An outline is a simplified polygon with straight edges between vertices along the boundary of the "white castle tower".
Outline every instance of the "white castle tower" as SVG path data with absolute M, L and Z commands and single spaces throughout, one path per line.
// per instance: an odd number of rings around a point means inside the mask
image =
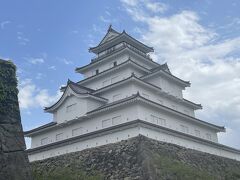
M 124 31 L 120 33 L 116 31 L 110 26 L 106 34 L 99 44 L 95 47 L 90 48 L 89 51 L 96 54 L 96 58 L 92 59 L 90 63 L 82 67 L 76 68 L 76 72 L 84 75 L 84 79 L 78 82 L 73 82 L 68 80 L 66 87 L 62 87 L 63 95 L 56 103 L 49 107 L 45 108 L 45 111 L 53 114 L 53 121 L 47 124 L 29 131 L 25 132 L 26 137 L 31 137 L 31 148 L 27 150 L 30 161 L 39 160 L 106 144 L 113 143 L 140 135 L 192 149 L 234 159 L 240 160 L 240 151 L 218 143 L 217 132 L 225 132 L 225 128 L 206 122 L 195 117 L 194 111 L 202 108 L 200 104 L 193 103 L 183 98 L 182 92 L 185 88 L 190 86 L 189 82 L 180 79 L 173 75 L 166 64 L 160 64 L 153 62 L 148 53 L 153 52 L 153 48 L 146 45 L 133 38 Z

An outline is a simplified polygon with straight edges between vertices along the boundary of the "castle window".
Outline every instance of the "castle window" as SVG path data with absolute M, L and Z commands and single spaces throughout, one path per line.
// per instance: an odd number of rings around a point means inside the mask
M 63 138 L 63 133 L 60 133 L 56 134 L 56 141 L 62 140 Z
M 151 115 L 151 122 L 155 124 L 158 124 L 158 117 L 157 117 L 153 115 Z
M 206 134 L 206 138 L 207 140 L 211 140 L 212 138 L 211 139 L 211 134 L 207 133 Z
M 76 136 L 82 134 L 82 127 L 78 127 L 80 128 L 73 129 L 72 132 L 72 136 Z
M 114 67 L 117 66 L 117 61 L 114 61 L 113 64 Z
M 158 120 L 158 124 L 162 126 L 166 126 L 166 119 L 162 118 L 159 118 Z
M 184 110 L 184 113 L 188 115 L 190 115 L 189 111 L 188 110 Z
M 187 126 L 183 125 L 181 125 L 181 131 L 185 133 L 189 133 L 189 130 Z
M 107 119 L 102 121 L 102 126 L 103 128 L 108 127 L 112 125 L 111 119 Z
M 115 101 L 121 99 L 121 94 L 117 94 L 113 95 L 113 101 Z
M 112 83 L 118 82 L 117 81 L 119 76 L 114 76 L 116 77 L 112 77 L 111 82 Z
M 103 81 L 103 87 L 108 86 L 106 85 L 110 85 L 110 79 L 106 79 L 108 80 Z
M 115 125 L 122 123 L 121 122 L 121 116 L 115 116 L 117 117 L 113 117 L 112 120 L 112 124 Z
M 66 112 L 71 112 L 75 110 L 76 104 L 75 102 L 74 104 L 72 104 L 66 107 Z
M 163 105 L 163 101 L 160 99 L 158 99 L 158 103 L 162 105 Z
M 166 126 L 166 119 L 162 118 L 152 115 L 151 116 L 151 122 L 155 124 L 158 124 L 162 126 Z
M 41 139 L 41 145 L 44 145 L 48 143 L 48 137 Z
M 96 69 L 95 73 L 96 75 L 99 74 L 99 69 Z
M 172 104 L 172 109 L 177 110 L 177 106 L 173 105 Z
M 195 130 L 195 135 L 198 137 L 200 137 L 200 131 L 199 130 Z

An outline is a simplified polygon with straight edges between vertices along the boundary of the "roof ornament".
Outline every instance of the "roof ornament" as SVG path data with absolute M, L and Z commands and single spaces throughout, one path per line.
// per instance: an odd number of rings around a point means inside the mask
M 112 30 L 112 24 L 110 24 L 108 30 L 108 32 Z
M 72 82 L 68 77 L 67 84 L 70 84 Z

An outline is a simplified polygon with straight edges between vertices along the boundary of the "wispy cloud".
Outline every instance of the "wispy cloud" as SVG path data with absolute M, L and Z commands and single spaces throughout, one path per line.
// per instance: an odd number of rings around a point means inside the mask
M 56 70 L 56 66 L 52 66 L 48 67 L 48 69 L 55 70 Z
M 28 45 L 26 44 L 30 42 L 31 41 L 27 38 L 26 38 L 23 32 L 17 32 L 17 39 L 20 45 Z
M 29 57 L 24 59 L 27 59 L 29 63 L 34 64 L 41 64 L 45 62 L 46 61 L 42 58 L 38 58 Z
M 161 63 L 167 61 L 173 73 L 181 78 L 192 82 L 192 87 L 185 92 L 185 97 L 196 102 L 201 102 L 204 108 L 202 111 L 197 113 L 200 118 L 213 123 L 226 126 L 229 131 L 224 135 L 219 136 L 220 142 L 240 148 L 239 130 L 240 128 L 240 95 L 239 91 L 240 87 L 240 58 L 238 52 L 240 52 L 240 34 L 230 38 L 222 40 L 221 35 L 212 28 L 202 25 L 200 22 L 201 17 L 195 11 L 184 10 L 174 14 L 167 15 L 163 14 L 159 15 L 153 13 L 155 5 L 155 1 L 148 1 L 122 0 L 122 5 L 136 23 L 144 24 L 146 26 L 140 29 L 141 40 L 155 48 L 154 58 Z M 238 24 L 238 19 L 233 22 Z M 168 9 L 165 9 L 162 13 Z
M 70 60 L 65 59 L 67 58 L 63 58 L 61 59 L 64 64 L 69 65 L 73 64 L 74 63 Z
M 0 23 L 0 28 L 3 29 L 7 26 L 6 25 L 11 23 L 11 21 L 7 21 L 9 20 L 5 21 L 4 21 Z
M 37 80 L 38 78 L 38 80 L 43 78 L 45 75 L 42 73 L 37 73 L 36 78 Z

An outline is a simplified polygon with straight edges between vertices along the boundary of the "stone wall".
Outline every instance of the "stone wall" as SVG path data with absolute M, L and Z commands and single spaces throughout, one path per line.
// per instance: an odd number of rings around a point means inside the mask
M 8 61 L 0 60 L 0 180 L 28 180 L 32 179 L 31 176 L 29 164 L 27 156 L 25 152 L 25 145 L 21 123 L 19 107 L 17 93 L 18 95 L 17 85 L 16 72 L 16 68 L 14 64 Z
M 219 180 L 224 179 L 240 179 L 240 162 L 233 160 L 185 148 L 175 145 L 150 139 L 143 136 L 138 136 L 118 143 L 110 144 L 81 151 L 67 154 L 51 158 L 45 160 L 32 162 L 31 165 L 35 179 L 85 179 L 97 179 L 136 180 L 140 180 L 179 179 L 190 180 L 197 179 L 208 180 L 215 179 Z

